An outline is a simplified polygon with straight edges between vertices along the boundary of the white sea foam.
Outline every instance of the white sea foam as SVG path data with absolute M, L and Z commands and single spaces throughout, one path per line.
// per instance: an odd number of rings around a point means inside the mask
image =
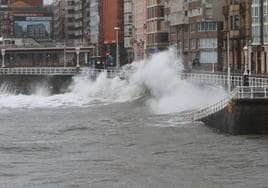
M 56 95 L 50 95 L 47 89 L 39 86 L 32 95 L 15 95 L 7 91 L 7 85 L 0 86 L 0 108 L 44 108 L 67 107 L 77 106 L 78 107 L 85 107 L 98 104 L 99 105 L 132 101 L 142 97 L 149 93 L 145 103 L 150 107 L 151 111 L 158 114 L 162 114 L 194 109 L 209 105 L 214 103 L 225 96 L 227 94 L 221 86 L 209 86 L 203 87 L 197 86 L 180 79 L 178 73 L 183 70 L 181 59 L 176 58 L 172 49 L 168 50 L 168 51 L 159 53 L 151 57 L 150 59 L 138 62 L 133 62 L 129 67 L 135 70 L 135 73 L 130 75 L 129 80 L 123 80 L 118 77 L 109 80 L 104 73 L 99 76 L 96 81 L 91 81 L 90 79 L 83 77 L 75 77 L 73 83 L 70 87 L 70 92 L 68 93 Z

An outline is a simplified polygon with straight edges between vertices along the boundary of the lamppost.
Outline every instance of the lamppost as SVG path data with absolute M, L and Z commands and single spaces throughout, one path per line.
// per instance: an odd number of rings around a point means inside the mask
M 119 50 L 119 35 L 118 37 L 119 33 L 120 27 L 114 27 L 114 30 L 116 30 L 116 68 L 119 69 L 120 67 L 120 58 L 119 55 L 120 57 Z
M 227 35 L 227 57 L 228 71 L 227 81 L 228 83 L 227 82 L 228 86 L 228 92 L 232 91 L 231 90 L 231 75 L 230 60 L 230 32 L 228 32 Z
M 78 68 L 79 70 L 80 66 L 79 61 L 80 51 L 80 47 L 76 47 L 75 49 L 77 57 L 76 68 Z
M 64 39 L 64 67 L 66 67 L 66 41 Z
M 5 51 L 7 51 L 3 48 L 2 50 L 1 48 L 2 60 L 2 66 L 0 67 L 4 68 L 5 66 Z
M 217 64 L 217 58 L 218 54 L 217 49 L 217 42 L 214 42 L 212 43 L 213 47 L 212 45 L 213 51 L 213 56 L 212 69 L 212 73 L 215 73 L 215 64 Z
M 248 46 L 246 46 L 248 45 L 244 46 L 244 49 L 243 47 L 245 61 L 244 66 L 244 75 L 245 75 L 249 74 L 248 70 L 249 72 L 248 67 Z

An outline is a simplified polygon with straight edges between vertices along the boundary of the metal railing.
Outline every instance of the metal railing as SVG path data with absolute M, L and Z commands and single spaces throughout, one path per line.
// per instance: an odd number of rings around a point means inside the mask
M 0 68 L 0 75 L 76 75 L 78 72 L 83 75 L 88 76 L 86 75 L 93 76 L 98 76 L 102 72 L 106 71 L 109 78 L 114 78 L 112 77 L 120 76 L 121 78 L 125 78 L 129 76 L 129 74 L 134 73 L 131 71 L 112 69 L 105 70 L 103 69 L 94 69 L 87 67 L 82 67 L 78 69 L 74 67 L 17 67 L 15 68 Z M 225 74 L 219 74 L 197 73 L 185 73 L 181 72 L 183 73 L 179 73 L 181 79 L 187 80 L 194 83 L 201 84 L 211 84 L 224 85 L 228 85 L 228 76 Z M 251 76 L 249 79 L 249 85 L 255 87 L 268 87 L 268 78 L 259 77 Z M 243 86 L 243 76 L 234 75 L 230 77 L 230 85 L 233 87 L 239 86 Z
M 67 68 L 61 67 L 53 67 L 55 68 L 49 67 L 38 67 L 24 68 L 20 68 L 16 67 L 18 68 L 0 68 L 0 75 L 73 75 L 77 74 L 77 69 L 72 67 L 65 67 Z
M 237 99 L 267 99 L 268 97 L 268 88 L 266 87 L 237 87 Z
M 180 73 L 182 79 L 188 80 L 191 82 L 202 84 L 203 83 L 209 84 L 228 85 L 228 76 L 224 74 L 217 74 L 197 73 Z M 253 76 L 249 76 L 249 85 L 253 87 L 268 87 L 268 78 Z M 239 86 L 243 86 L 243 76 L 235 75 L 230 77 L 230 85 L 234 87 Z
M 200 120 L 213 114 L 227 107 L 230 103 L 232 99 L 268 99 L 268 88 L 266 87 L 253 87 L 249 86 L 247 87 L 241 86 L 237 86 L 228 97 L 225 98 L 214 104 L 207 107 L 196 110 L 189 112 L 184 112 L 177 114 L 177 118 L 175 118 L 179 121 L 188 122 L 192 122 Z
M 223 85 L 227 85 L 228 83 L 228 76 L 223 74 L 216 74 L 198 73 L 181 73 L 181 78 L 184 79 L 191 81 L 189 82 L 199 83 L 214 84 Z M 235 75 L 230 77 L 230 84 L 233 86 L 242 86 L 243 84 L 243 78 L 244 77 Z
M 234 89 L 230 95 L 214 104 L 206 107 L 189 112 L 183 112 L 178 114 L 177 119 L 179 121 L 188 122 L 192 122 L 197 121 L 208 116 L 213 114 L 225 108 L 230 102 L 237 94 L 237 89 L 238 88 Z

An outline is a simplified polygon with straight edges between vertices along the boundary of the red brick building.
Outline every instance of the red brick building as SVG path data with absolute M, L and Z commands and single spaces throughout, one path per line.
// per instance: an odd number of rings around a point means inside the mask
M 114 58 L 116 54 L 116 32 L 115 27 L 119 27 L 119 41 L 120 49 L 124 48 L 123 47 L 124 35 L 124 29 L 123 8 L 123 0 L 103 0 L 102 3 L 102 8 L 101 12 L 102 16 L 101 15 L 102 34 L 103 52 L 107 54 L 109 52 Z M 121 58 L 122 60 L 122 55 Z

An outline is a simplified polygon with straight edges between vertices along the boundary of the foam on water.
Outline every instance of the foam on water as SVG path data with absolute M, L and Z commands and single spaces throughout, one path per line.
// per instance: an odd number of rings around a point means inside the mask
M 7 91 L 7 85 L 2 85 L 0 89 L 0 108 L 44 108 L 67 107 L 71 107 L 75 106 L 80 107 L 86 107 L 92 105 L 99 105 L 132 101 L 144 96 L 150 94 L 146 99 L 146 104 L 150 107 L 151 111 L 158 114 L 162 114 L 194 109 L 209 105 L 214 103 L 225 96 L 227 94 L 221 86 L 208 86 L 202 88 L 180 79 L 178 73 L 183 70 L 181 59 L 177 59 L 172 48 L 170 50 L 156 54 L 147 60 L 133 63 L 127 67 L 135 70 L 135 73 L 130 75 L 128 80 L 122 80 L 118 77 L 109 80 L 104 72 L 94 81 L 84 77 L 75 77 L 73 83 L 70 87 L 70 92 L 68 93 L 56 95 L 50 95 L 48 91 L 45 87 L 37 87 L 35 91 L 32 95 L 16 95 Z

